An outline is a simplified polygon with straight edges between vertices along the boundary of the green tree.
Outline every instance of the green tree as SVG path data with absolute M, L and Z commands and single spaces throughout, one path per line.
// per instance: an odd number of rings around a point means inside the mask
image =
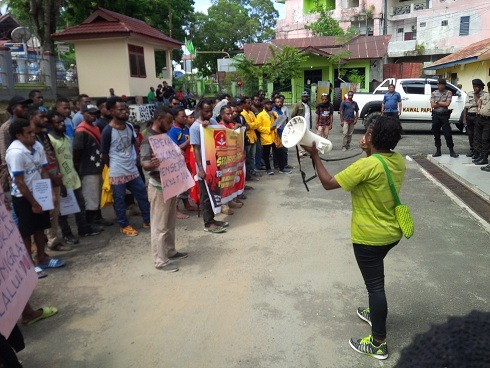
M 210 75 L 217 72 L 216 60 L 241 48 L 243 44 L 248 43 L 269 41 L 273 36 L 275 24 L 278 14 L 274 8 L 271 0 L 214 0 L 212 5 L 208 10 L 208 14 L 196 13 L 194 22 L 191 27 L 190 32 L 193 43 L 197 51 L 197 55 L 193 65 L 199 69 L 203 75 Z
M 314 22 L 304 27 L 313 31 L 313 35 L 318 36 L 340 36 L 344 35 L 344 31 L 339 25 L 338 21 L 335 20 L 332 16 L 332 11 L 324 7 L 319 6 L 317 11 L 320 15 L 318 19 Z
M 301 75 L 302 70 L 301 66 L 307 61 L 308 57 L 302 52 L 293 47 L 287 46 L 280 48 L 276 48 L 271 46 L 269 47 L 272 57 L 268 58 L 264 65 L 255 65 L 253 59 L 246 59 L 245 54 L 240 54 L 234 57 L 234 65 L 237 70 L 238 77 L 245 82 L 245 86 L 250 85 L 255 85 L 255 81 L 272 82 L 278 82 L 281 84 L 289 83 L 292 79 Z
M 281 84 L 289 83 L 294 78 L 299 77 L 302 71 L 301 67 L 309 58 L 302 52 L 293 47 L 287 46 L 280 48 L 275 48 L 271 46 L 269 48 L 273 56 L 267 60 L 264 66 L 264 72 L 267 82 L 278 82 Z

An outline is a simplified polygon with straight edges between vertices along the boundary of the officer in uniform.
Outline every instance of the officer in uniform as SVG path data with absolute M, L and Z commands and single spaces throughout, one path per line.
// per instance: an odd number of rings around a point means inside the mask
M 477 112 L 479 116 L 478 117 L 475 126 L 475 148 L 480 154 L 477 158 L 472 161 L 477 165 L 488 165 L 488 157 L 490 150 L 490 93 L 485 93 L 480 96 L 478 103 L 478 108 Z
M 451 157 L 455 158 L 459 156 L 454 150 L 454 145 L 452 137 L 452 132 L 449 120 L 450 114 L 449 105 L 451 104 L 452 96 L 452 92 L 446 89 L 446 80 L 442 78 L 438 79 L 437 89 L 431 95 L 430 101 L 432 109 L 432 132 L 434 136 L 436 151 L 432 156 L 435 157 L 441 156 L 441 128 L 445 138 L 447 146 L 449 149 Z
M 479 79 L 473 79 L 472 81 L 473 91 L 468 92 L 465 103 L 465 107 L 463 110 L 463 123 L 466 127 L 470 149 L 469 153 L 465 156 L 469 157 L 476 158 L 478 153 L 476 152 L 475 147 L 474 141 L 479 139 L 478 137 L 474 137 L 475 131 L 475 126 L 477 118 L 477 107 L 480 96 L 484 93 L 484 83 Z

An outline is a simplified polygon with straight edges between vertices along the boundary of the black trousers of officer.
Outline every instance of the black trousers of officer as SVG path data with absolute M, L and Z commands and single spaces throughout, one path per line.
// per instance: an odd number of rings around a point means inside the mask
M 488 155 L 490 152 L 490 116 L 485 116 L 479 115 L 475 122 L 475 132 L 474 147 L 477 151 L 482 153 L 484 155 Z
M 468 137 L 469 146 L 471 151 L 475 150 L 474 146 L 475 136 L 475 128 L 477 117 L 476 118 L 476 113 L 467 113 L 466 116 L 466 130 Z
M 441 129 L 446 141 L 446 144 L 450 151 L 452 151 L 454 147 L 452 136 L 452 132 L 449 120 L 449 113 L 440 113 L 432 112 L 432 132 L 434 136 L 434 140 L 436 149 L 440 150 L 441 146 Z

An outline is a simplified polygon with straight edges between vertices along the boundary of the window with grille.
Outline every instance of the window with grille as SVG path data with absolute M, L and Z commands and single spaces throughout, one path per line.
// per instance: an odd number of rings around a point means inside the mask
M 461 17 L 460 18 L 460 29 L 459 34 L 460 36 L 464 36 L 469 35 L 469 30 L 470 16 L 463 16 Z
M 144 56 L 144 48 L 139 46 L 132 45 L 128 45 L 129 55 L 130 69 L 130 73 L 131 77 L 146 78 L 146 72 Z

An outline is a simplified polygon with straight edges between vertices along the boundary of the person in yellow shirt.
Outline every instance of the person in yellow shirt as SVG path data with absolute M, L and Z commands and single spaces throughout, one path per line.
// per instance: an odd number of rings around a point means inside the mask
M 251 109 L 251 99 L 247 96 L 242 97 L 243 105 L 243 109 L 241 112 L 246 124 L 245 141 L 246 165 L 246 181 L 258 180 L 259 175 L 256 171 L 256 165 L 255 161 L 257 136 L 255 130 L 257 127 L 256 115 L 254 113 Z
M 274 171 L 271 169 L 270 160 L 270 154 L 272 149 L 273 155 L 277 157 L 279 166 L 280 173 L 291 174 L 291 170 L 285 167 L 286 163 L 284 151 L 279 148 L 282 147 L 281 140 L 277 132 L 276 126 L 273 125 L 277 117 L 277 113 L 272 111 L 272 101 L 268 99 L 264 99 L 263 104 L 263 110 L 257 116 L 257 129 L 260 133 L 260 137 L 263 150 L 262 158 L 263 158 L 266 168 L 266 173 L 269 175 L 274 175 Z
M 383 159 L 387 164 L 391 173 L 396 190 L 400 190 L 406 169 L 403 157 L 398 153 L 393 151 L 401 137 L 401 126 L 397 120 L 391 117 L 381 116 L 376 122 L 369 127 L 365 135 L 361 140 L 361 146 L 366 152 L 368 157 L 360 159 L 333 177 L 326 169 L 315 147 L 303 147 L 311 156 L 317 170 L 319 179 L 326 190 L 342 188 L 352 193 L 352 208 L 351 237 L 355 256 L 369 295 L 369 307 L 358 307 L 357 314 L 360 318 L 372 326 L 372 333 L 364 339 L 352 339 L 348 342 L 355 351 L 372 356 L 378 359 L 388 359 L 388 351 L 386 341 L 386 320 L 388 311 L 384 285 L 384 258 L 391 249 L 396 246 L 402 237 L 402 233 L 395 216 L 395 201 L 382 163 L 374 154 Z

